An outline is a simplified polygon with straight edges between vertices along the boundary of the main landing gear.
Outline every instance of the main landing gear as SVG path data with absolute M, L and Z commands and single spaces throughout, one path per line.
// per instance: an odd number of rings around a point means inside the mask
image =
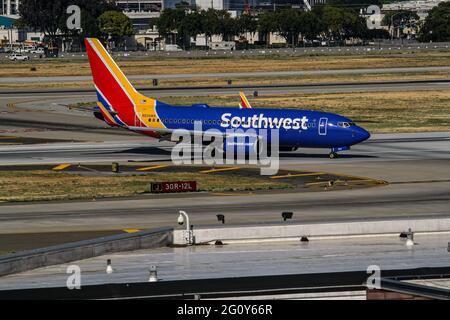
M 338 154 L 336 152 L 332 151 L 329 153 L 329 157 L 330 159 L 334 159 L 338 157 Z

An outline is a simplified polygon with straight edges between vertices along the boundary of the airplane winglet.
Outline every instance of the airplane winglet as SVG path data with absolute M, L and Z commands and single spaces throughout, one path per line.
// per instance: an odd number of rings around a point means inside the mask
M 239 94 L 240 94 L 240 102 L 239 106 L 241 109 L 244 108 L 250 108 L 248 109 L 252 108 L 252 107 L 249 102 L 244 93 L 244 92 L 241 91 Z

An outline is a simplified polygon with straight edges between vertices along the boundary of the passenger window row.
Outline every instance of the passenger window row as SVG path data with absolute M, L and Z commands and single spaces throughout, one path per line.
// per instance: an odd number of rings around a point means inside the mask
M 184 119 L 174 119 L 171 118 L 167 119 L 163 119 L 162 122 L 165 123 L 172 123 L 177 124 L 175 123 L 182 124 L 194 124 L 195 121 L 198 121 L 203 123 L 204 124 L 209 124 L 209 125 L 213 124 L 213 125 L 217 124 L 221 124 L 223 122 L 220 120 L 204 120 Z M 159 119 L 151 118 L 148 120 L 151 122 L 160 122 L 160 120 Z

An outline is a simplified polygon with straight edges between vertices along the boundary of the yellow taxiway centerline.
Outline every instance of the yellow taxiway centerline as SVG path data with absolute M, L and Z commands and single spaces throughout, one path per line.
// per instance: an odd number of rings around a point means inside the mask
M 129 233 L 133 233 L 141 231 L 140 229 L 123 229 L 124 232 Z
M 156 169 L 168 167 L 170 165 L 155 165 L 157 166 L 144 167 L 135 169 L 138 171 L 148 171 Z
M 52 168 L 52 170 L 59 171 L 63 170 L 71 166 L 71 164 L 62 164 L 58 165 Z
M 239 167 L 225 167 L 227 168 L 212 169 L 200 171 L 200 173 L 211 173 L 227 171 L 238 170 L 241 168 Z
M 328 173 L 320 172 L 308 172 L 310 173 L 292 174 L 285 175 L 273 176 L 269 177 L 272 179 L 278 179 L 286 178 L 299 177 L 306 176 L 323 175 Z

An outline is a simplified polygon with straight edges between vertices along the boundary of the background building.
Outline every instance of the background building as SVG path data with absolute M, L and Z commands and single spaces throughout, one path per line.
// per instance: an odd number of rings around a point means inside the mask
M 18 18 L 18 15 L 20 7 L 20 1 L 18 0 L 0 0 L 0 15 L 8 16 Z
M 138 33 L 151 27 L 151 19 L 158 18 L 163 8 L 163 0 L 117 0 L 116 3 L 119 8 L 131 19 L 135 32 Z

